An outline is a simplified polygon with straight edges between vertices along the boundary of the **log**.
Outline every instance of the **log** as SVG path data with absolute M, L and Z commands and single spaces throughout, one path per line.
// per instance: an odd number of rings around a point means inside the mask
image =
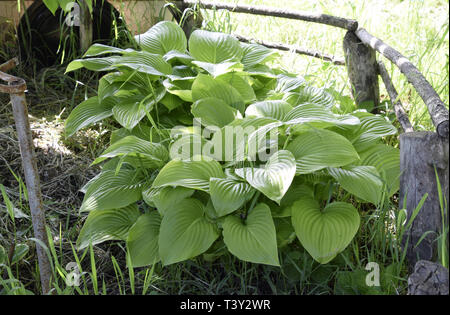
M 352 90 L 352 94 L 356 104 L 359 108 L 364 108 L 371 112 L 377 112 L 379 104 L 378 64 L 376 58 L 376 52 L 372 49 L 360 41 L 354 32 L 348 31 L 344 37 L 343 44 L 345 58 L 348 75 Z
M 223 3 L 207 2 L 200 2 L 202 7 L 206 9 L 223 9 L 231 11 L 235 13 L 246 13 L 267 16 L 278 17 L 299 20 L 313 22 L 343 28 L 354 32 L 358 27 L 358 22 L 355 20 L 332 16 L 324 14 L 285 9 L 279 9 L 265 6 L 235 5 Z M 186 5 L 193 5 L 199 3 L 197 0 L 185 0 L 182 2 Z
M 411 123 L 407 115 L 401 102 L 398 97 L 398 94 L 394 86 L 383 62 L 379 60 L 378 64 L 379 68 L 379 72 L 388 93 L 395 113 L 398 120 L 404 132 L 412 132 L 414 131 Z
M 449 152 L 449 147 L 448 140 L 441 137 L 434 132 L 425 131 L 405 133 L 400 135 L 400 191 L 399 205 L 404 205 L 406 201 L 407 220 L 408 220 L 424 195 L 428 194 L 426 201 L 410 227 L 405 233 L 403 244 L 407 251 L 407 259 L 412 267 L 419 260 L 433 260 L 437 252 L 437 245 L 434 241 L 441 231 L 442 221 L 435 167 L 442 187 L 442 193 L 448 202 L 449 198 L 449 168 L 448 164 Z M 424 233 L 428 233 L 418 246 L 417 244 Z M 435 233 L 429 233 L 431 231 Z
M 446 268 L 439 264 L 423 260 L 419 260 L 416 264 L 414 268 L 414 272 L 409 276 L 408 281 L 408 295 L 449 295 L 449 272 Z
M 396 50 L 379 39 L 375 37 L 362 28 L 359 28 L 355 33 L 362 42 L 368 45 L 380 53 L 385 57 L 395 64 L 406 77 L 418 93 L 426 105 L 437 132 L 441 137 L 448 138 L 449 136 L 449 112 L 437 93 L 426 79 L 414 65 L 405 57 Z
M 345 65 L 345 61 L 343 58 L 330 55 L 312 49 L 304 48 L 297 46 L 293 46 L 282 44 L 264 41 L 245 37 L 237 34 L 233 34 L 238 40 L 246 43 L 253 42 L 257 43 L 266 47 L 280 50 L 285 51 L 292 51 L 298 54 L 306 55 L 317 58 L 327 61 L 331 62 L 337 65 Z

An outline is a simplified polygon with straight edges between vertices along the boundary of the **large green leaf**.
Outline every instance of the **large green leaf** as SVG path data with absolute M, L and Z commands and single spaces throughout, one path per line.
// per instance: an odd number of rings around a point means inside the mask
M 163 166 L 169 157 L 169 153 L 165 147 L 158 143 L 153 143 L 139 138 L 135 136 L 128 136 L 116 142 L 106 149 L 98 158 L 94 160 L 93 164 L 99 163 L 108 158 L 112 158 L 118 156 L 126 156 L 128 162 L 138 167 L 142 166 L 150 168 L 158 168 Z
M 260 191 L 269 198 L 279 203 L 288 189 L 295 175 L 296 170 L 295 159 L 291 152 L 284 150 L 280 150 L 271 156 L 270 158 L 263 168 L 252 168 L 248 167 L 234 170 L 236 174 L 246 180 L 251 186 Z
M 360 150 L 364 150 L 371 146 L 376 140 L 389 135 L 393 135 L 397 134 L 397 129 L 388 121 L 383 117 L 379 115 L 375 115 L 368 113 L 361 112 L 353 113 L 353 115 L 358 117 L 361 122 L 360 126 L 355 132 L 356 135 L 355 140 L 352 144 Z
M 86 211 L 122 208 L 141 199 L 142 183 L 141 178 L 139 178 L 134 170 L 122 169 L 118 173 L 112 170 L 107 170 L 102 172 L 88 183 L 85 195 L 79 212 Z
M 187 188 L 179 186 L 179 187 L 150 188 L 146 190 L 142 193 L 144 201 L 148 204 L 156 207 L 160 214 L 163 215 L 172 208 L 176 207 L 181 200 L 191 197 L 195 190 Z
M 253 89 L 250 84 L 248 80 L 248 76 L 241 75 L 237 72 L 228 72 L 217 77 L 218 80 L 226 83 L 230 85 L 238 91 L 244 101 L 247 103 L 255 100 L 256 96 Z
M 155 95 L 150 93 L 144 98 L 140 95 L 128 97 L 123 97 L 119 103 L 113 107 L 112 111 L 115 119 L 124 127 L 130 130 L 132 129 L 145 117 L 146 113 L 151 111 L 154 105 L 162 99 L 165 94 L 165 90 L 163 86 L 154 89 Z
M 332 95 L 323 89 L 317 88 L 313 86 L 308 85 L 304 85 L 296 92 L 292 92 L 286 93 L 283 97 L 283 99 L 295 107 L 295 106 L 306 103 L 312 103 L 328 109 L 330 109 L 336 103 Z
M 352 145 L 346 138 L 332 131 L 321 129 L 317 129 L 315 130 L 309 130 L 299 135 L 288 145 L 287 150 L 292 152 L 296 160 L 297 169 L 296 174 L 307 174 L 328 167 L 337 167 L 346 165 L 360 158 Z
M 374 166 L 377 170 L 381 177 L 386 188 L 385 189 L 389 197 L 398 191 L 400 183 L 400 150 L 396 148 L 383 144 L 377 144 L 364 151 L 360 153 L 361 160 L 359 161 L 358 165 L 363 165 Z
M 240 61 L 243 55 L 243 51 L 238 40 L 227 34 L 216 32 L 211 32 L 203 30 L 195 30 L 191 35 L 189 39 L 189 49 L 190 53 L 196 60 L 211 63 L 220 63 L 226 61 Z
M 238 116 L 238 111 L 221 100 L 213 97 L 207 97 L 209 98 L 204 98 L 197 101 L 192 105 L 191 111 L 194 117 L 202 119 L 201 120 L 202 125 L 207 126 L 213 126 L 222 127 L 232 122 Z
M 129 231 L 127 239 L 127 247 L 133 267 L 139 267 L 156 264 L 160 260 L 159 253 L 159 248 L 158 244 L 159 240 L 159 233 L 161 222 L 161 218 L 157 211 L 153 211 L 151 212 L 140 216 Z
M 243 69 L 243 65 L 239 62 L 235 61 L 231 61 L 218 63 L 213 63 L 198 61 L 192 61 L 192 63 L 201 68 L 205 70 L 211 75 L 215 77 L 231 72 L 235 71 L 239 71 Z
M 164 55 L 170 51 L 175 50 L 181 52 L 185 52 L 187 47 L 187 40 L 184 31 L 176 23 L 169 21 L 161 21 L 153 26 L 146 32 L 142 34 L 135 36 L 136 41 L 144 51 L 155 54 Z
M 325 264 L 329 262 L 347 247 L 355 235 L 359 227 L 360 219 L 358 212 L 351 204 L 340 202 L 329 203 L 322 211 L 317 201 L 310 198 L 302 198 L 293 204 L 292 209 L 292 223 L 298 238 L 302 245 L 315 260 L 321 264 Z
M 65 130 L 67 137 L 72 135 L 79 130 L 108 117 L 112 116 L 112 109 L 115 104 L 114 102 L 105 101 L 100 103 L 98 97 L 94 96 L 79 104 L 70 114 L 65 123 Z
M 273 59 L 273 58 L 279 54 L 274 50 L 258 44 L 252 44 L 240 43 L 243 48 L 243 53 L 242 62 L 246 68 L 254 66 L 258 64 L 264 63 Z
M 287 114 L 293 110 L 293 107 L 288 103 L 281 100 L 268 100 L 264 101 L 258 102 L 252 104 L 248 106 L 245 112 L 246 117 L 267 117 L 282 121 L 284 120 Z
M 303 103 L 305 104 L 298 105 L 285 115 L 285 120 L 287 125 L 292 125 L 295 130 L 300 131 L 304 129 L 305 125 L 312 127 L 319 128 L 324 128 L 329 127 L 335 125 L 339 125 L 348 126 L 346 125 L 354 126 L 358 125 L 360 122 L 358 118 L 349 115 L 343 116 L 338 116 L 334 114 L 329 110 L 320 105 L 315 104 L 311 103 Z
M 270 209 L 266 204 L 261 203 L 252 208 L 244 222 L 240 217 L 232 215 L 225 217 L 223 224 L 223 235 L 224 241 L 229 251 L 238 258 L 245 261 L 270 265 L 279 266 L 276 232 L 273 220 L 271 216 Z
M 155 76 L 164 76 L 172 74 L 172 67 L 165 61 L 161 55 L 149 53 L 145 51 L 135 51 L 126 54 L 116 59 L 113 65 L 115 67 L 123 67 L 140 72 Z
M 213 205 L 215 210 L 218 216 L 223 216 L 228 214 L 237 210 L 254 195 L 255 190 L 247 183 L 233 178 L 227 177 L 229 178 L 210 178 L 210 193 Z
M 329 168 L 328 170 L 331 176 L 333 176 L 345 190 L 364 200 L 372 203 L 376 205 L 380 202 L 383 191 L 383 184 L 380 178 L 380 176 L 376 168 L 372 166 L 348 166 L 341 168 Z
M 138 208 L 135 204 L 133 204 L 123 208 L 117 209 L 94 210 L 90 212 L 81 230 L 77 240 L 77 248 L 82 249 L 86 247 L 91 243 L 93 245 L 101 243 L 108 240 L 124 240 L 128 237 L 128 232 L 140 215 Z
M 182 186 L 188 188 L 197 189 L 207 191 L 209 190 L 209 180 L 214 177 L 221 178 L 225 177 L 221 166 L 217 161 L 203 158 L 200 160 L 188 161 L 172 160 L 163 167 L 154 181 L 153 188 L 171 186 Z
M 208 75 L 199 74 L 192 85 L 192 97 L 193 101 L 197 101 L 204 98 L 212 97 L 220 99 L 230 106 L 236 108 L 243 114 L 244 108 L 244 99 L 236 89 L 230 85 L 218 79 L 215 79 Z
M 186 260 L 194 257 L 206 251 L 219 236 L 219 233 L 215 225 L 206 219 L 204 211 L 204 206 L 198 199 L 184 199 L 178 203 L 178 205 L 167 212 L 164 216 L 161 223 L 159 239 L 159 251 L 161 259 L 164 265 L 167 265 Z
M 77 70 L 84 67 L 85 68 L 92 71 L 105 71 L 114 69 L 114 65 L 120 57 L 118 56 L 111 56 L 109 57 L 99 58 L 77 59 L 70 62 L 66 69 L 66 73 L 72 71 Z

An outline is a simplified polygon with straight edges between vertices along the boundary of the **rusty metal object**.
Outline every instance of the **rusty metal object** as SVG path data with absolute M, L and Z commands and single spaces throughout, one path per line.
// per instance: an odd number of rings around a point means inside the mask
M 3 72 L 12 68 L 18 64 L 17 57 L 5 63 L 0 66 L 0 79 L 9 83 L 6 85 L 0 84 L 0 92 L 10 94 L 17 135 L 18 137 L 24 172 L 33 227 L 35 238 L 48 247 L 46 228 L 46 223 L 40 187 L 40 183 L 32 137 L 29 121 L 25 93 L 27 87 L 25 81 L 21 78 L 10 75 Z M 42 292 L 46 295 L 50 290 L 51 266 L 45 248 L 37 242 L 36 247 L 40 273 Z

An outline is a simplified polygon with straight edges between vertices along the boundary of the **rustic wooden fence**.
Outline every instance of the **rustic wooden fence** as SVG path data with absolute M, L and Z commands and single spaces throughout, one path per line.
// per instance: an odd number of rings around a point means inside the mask
M 399 199 L 400 208 L 405 203 L 409 219 L 424 195 L 429 195 L 407 234 L 409 238 L 407 252 L 408 259 L 412 267 L 418 259 L 432 260 L 436 253 L 435 236 L 441 232 L 442 220 L 449 221 L 446 213 L 442 219 L 437 178 L 438 177 L 445 200 L 449 201 L 449 170 L 448 166 L 449 146 L 449 112 L 437 93 L 419 70 L 402 54 L 358 25 L 358 21 L 329 15 L 260 6 L 237 5 L 189 0 L 177 1 L 179 12 L 172 12 L 177 20 L 181 19 L 180 12 L 185 12 L 187 8 L 216 10 L 223 9 L 231 12 L 284 18 L 324 24 L 348 30 L 343 39 L 344 59 L 306 48 L 277 43 L 271 43 L 235 35 L 240 40 L 245 42 L 254 41 L 267 47 L 294 52 L 314 57 L 340 65 L 346 66 L 352 94 L 358 107 L 371 102 L 376 110 L 379 103 L 379 77 L 380 75 L 391 100 L 393 109 L 403 131 L 400 136 L 400 167 L 401 173 Z M 397 66 L 417 92 L 426 106 L 436 131 L 415 131 L 398 97 L 398 93 L 392 83 L 383 61 L 379 60 L 377 54 L 381 55 Z M 190 34 L 195 23 L 186 19 L 188 26 L 185 31 Z M 427 236 L 416 246 L 425 232 Z

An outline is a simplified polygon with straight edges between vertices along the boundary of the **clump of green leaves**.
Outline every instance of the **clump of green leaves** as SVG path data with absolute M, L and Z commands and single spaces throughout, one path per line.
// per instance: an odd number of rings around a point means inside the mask
M 269 67 L 267 63 L 277 57 L 277 52 L 256 44 L 245 44 L 226 34 L 197 30 L 187 40 L 181 28 L 173 22 L 163 21 L 135 38 L 141 50 L 125 49 L 96 44 L 87 51 L 84 59 L 75 60 L 68 65 L 67 72 L 83 68 L 95 71 L 108 71 L 99 82 L 98 95 L 85 100 L 73 110 L 66 122 L 66 131 L 69 136 L 83 128 L 107 118 L 113 118 L 121 127 L 112 131 L 110 145 L 93 163 L 103 163 L 102 171 L 81 190 L 86 194 L 80 210 L 90 212 L 78 238 L 79 249 L 108 240 L 125 240 L 133 266 L 144 266 L 160 261 L 165 265 L 176 263 L 208 252 L 214 248 L 224 247 L 243 261 L 279 266 L 278 249 L 298 239 L 302 245 L 315 260 L 325 265 L 348 246 L 359 228 L 360 217 L 351 200 L 378 205 L 398 191 L 399 151 L 382 143 L 382 137 L 395 134 L 397 130 L 383 117 L 340 106 L 326 90 L 312 86 L 300 76 Z M 227 130 L 248 130 L 242 134 L 227 134 Z

